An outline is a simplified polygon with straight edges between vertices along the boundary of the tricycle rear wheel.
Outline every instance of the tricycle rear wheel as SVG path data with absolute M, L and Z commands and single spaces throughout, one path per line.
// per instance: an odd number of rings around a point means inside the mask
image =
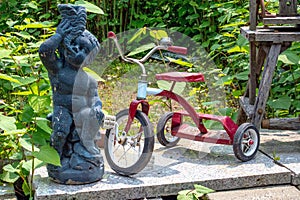
M 172 135 L 171 132 L 171 127 L 173 112 L 168 112 L 161 116 L 161 117 L 158 122 L 157 127 L 157 138 L 160 144 L 167 147 L 172 147 L 176 145 L 179 142 L 180 138 Z
M 238 128 L 234 136 L 233 146 L 233 150 L 236 157 L 240 160 L 244 162 L 248 161 L 254 158 L 258 150 L 260 141 L 260 137 L 259 132 L 256 127 L 252 124 L 248 123 L 242 123 Z

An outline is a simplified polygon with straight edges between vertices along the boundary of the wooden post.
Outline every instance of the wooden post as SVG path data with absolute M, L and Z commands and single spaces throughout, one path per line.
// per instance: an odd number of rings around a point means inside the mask
M 249 103 L 254 106 L 256 94 L 256 70 L 257 66 L 256 59 L 256 47 L 255 42 L 250 42 L 250 71 L 249 88 Z
M 268 98 L 274 72 L 281 49 L 281 44 L 276 44 L 276 43 L 271 46 L 266 62 L 259 88 L 259 92 L 254 105 L 254 114 L 251 122 L 259 129 L 260 129 L 261 123 L 265 109 L 266 103 Z
M 297 14 L 297 0 L 279 0 L 279 16 L 296 16 Z
M 250 13 L 250 29 L 251 31 L 255 31 L 256 30 L 257 20 L 257 0 L 250 0 L 250 5 L 249 9 Z
M 238 112 L 237 122 L 238 126 L 247 121 L 248 118 L 252 118 L 253 116 L 253 110 L 256 97 L 256 91 L 258 79 L 261 73 L 262 67 L 264 63 L 267 54 L 268 54 L 270 47 L 270 45 L 266 44 L 258 43 L 259 48 L 257 53 L 256 54 L 250 50 L 250 54 L 254 54 L 250 56 L 250 77 L 247 84 L 245 92 L 243 97 L 240 98 L 240 108 Z M 253 60 L 255 56 L 256 61 L 254 62 Z M 251 63 L 255 63 L 253 64 L 251 66 Z M 250 42 L 250 46 L 251 48 L 251 44 Z

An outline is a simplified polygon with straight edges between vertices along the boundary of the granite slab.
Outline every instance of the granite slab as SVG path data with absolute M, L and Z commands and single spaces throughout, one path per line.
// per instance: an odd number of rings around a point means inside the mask
M 261 130 L 261 137 L 260 150 L 264 153 L 272 158 L 276 158 L 278 165 L 282 165 L 288 169 L 292 172 L 292 185 L 300 185 L 300 131 L 279 131 Z
M 300 191 L 295 187 L 286 185 L 287 186 L 272 186 L 255 188 L 247 189 L 236 190 L 213 193 L 207 195 L 209 200 L 242 200 L 240 199 L 247 200 L 299 200 L 300 195 Z
M 253 160 L 243 163 L 237 160 L 233 153 L 232 146 L 221 145 L 190 141 L 182 139 L 177 146 L 170 148 L 166 148 L 156 143 L 151 161 L 143 171 L 131 177 L 126 177 L 117 175 L 106 165 L 106 172 L 103 179 L 98 182 L 85 185 L 69 186 L 71 185 L 60 185 L 51 181 L 47 175 L 46 169 L 42 168 L 37 171 L 34 182 L 36 189 L 35 200 L 78 199 L 138 199 L 147 197 L 158 197 L 171 195 L 175 195 L 180 191 L 184 189 L 192 189 L 195 183 L 208 187 L 217 191 L 256 187 L 261 186 L 290 184 L 292 180 L 292 172 L 287 168 L 277 164 L 265 153 L 259 152 Z
M 2 184 L 4 185 L 0 185 L 0 199 L 3 200 L 9 200 L 16 199 L 14 188 L 12 184 Z

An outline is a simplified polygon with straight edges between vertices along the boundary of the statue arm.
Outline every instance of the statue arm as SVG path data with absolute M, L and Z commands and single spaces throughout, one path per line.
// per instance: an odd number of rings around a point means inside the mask
M 56 51 L 61 43 L 63 38 L 62 37 L 59 33 L 56 33 L 48 39 L 43 43 L 41 45 L 39 49 L 39 55 L 42 62 L 47 69 L 48 70 L 52 72 L 56 71 L 59 67 L 58 60 L 59 60 L 57 56 Z
M 56 30 L 56 33 L 48 39 L 43 43 L 42 44 L 39 49 L 39 55 L 42 62 L 49 72 L 55 73 L 60 67 L 61 63 L 58 57 L 56 52 L 59 48 L 60 45 L 63 41 L 67 34 L 69 34 L 72 29 L 68 20 L 63 20 L 58 26 Z M 63 52 L 58 52 L 61 53 Z

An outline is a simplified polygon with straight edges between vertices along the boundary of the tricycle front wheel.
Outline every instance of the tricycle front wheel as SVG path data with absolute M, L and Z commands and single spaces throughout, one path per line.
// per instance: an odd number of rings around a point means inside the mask
M 233 150 L 236 157 L 240 160 L 244 162 L 251 160 L 256 154 L 258 150 L 260 141 L 260 137 L 259 132 L 256 127 L 252 124 L 248 123 L 242 123 L 238 128 L 234 136 L 233 146 Z
M 116 116 L 116 121 L 119 127 L 107 130 L 105 140 L 105 146 L 104 148 L 107 161 L 111 168 L 116 172 L 121 175 L 129 176 L 137 173 L 144 169 L 151 157 L 153 151 L 154 145 L 154 137 L 151 124 L 147 116 L 141 111 L 137 110 L 132 123 L 128 132 L 125 132 L 124 130 L 127 124 L 129 114 L 129 110 L 126 109 L 119 112 Z

